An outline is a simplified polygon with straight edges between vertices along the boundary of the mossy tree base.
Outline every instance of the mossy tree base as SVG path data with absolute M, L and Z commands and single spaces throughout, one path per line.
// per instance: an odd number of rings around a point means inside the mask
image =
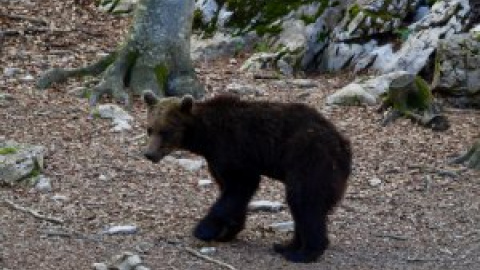
M 381 112 L 390 109 L 383 121 L 381 125 L 385 126 L 394 121 L 400 117 L 406 117 L 424 126 L 436 131 L 443 131 L 449 129 L 449 124 L 447 118 L 441 114 L 439 108 L 434 102 L 429 85 L 420 77 L 409 73 L 393 80 L 384 98 L 384 100 L 378 112 Z
M 92 90 L 90 97 L 90 105 L 94 106 L 102 95 L 107 94 L 129 106 L 132 95 L 141 94 L 145 91 L 152 91 L 160 97 L 190 94 L 198 98 L 204 94 L 204 90 L 196 76 L 190 56 L 190 40 L 194 6 L 194 0 L 182 1 L 156 0 L 140 0 L 135 11 L 134 22 L 125 41 L 116 51 L 102 58 L 97 62 L 88 66 L 74 69 L 51 69 L 41 76 L 37 84 L 38 88 L 43 89 L 48 87 L 53 83 L 64 82 L 68 77 L 95 76 L 100 76 L 101 80 Z
M 467 166 L 468 167 L 473 169 L 480 170 L 480 140 L 478 140 L 466 153 L 459 157 L 453 160 L 452 163 L 457 164 L 466 164 Z

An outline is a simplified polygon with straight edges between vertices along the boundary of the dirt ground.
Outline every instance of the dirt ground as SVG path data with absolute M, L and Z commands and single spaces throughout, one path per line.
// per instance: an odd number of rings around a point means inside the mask
M 446 113 L 452 127 L 444 132 L 435 132 L 417 126 L 407 120 L 399 120 L 386 128 L 379 125 L 382 115 L 377 114 L 374 107 L 325 107 L 325 97 L 351 80 L 349 75 L 320 75 L 309 77 L 318 84 L 315 88 L 303 89 L 288 84 L 282 79 L 254 79 L 252 75 L 238 72 L 238 68 L 245 56 L 239 56 L 235 65 L 228 59 L 197 63 L 198 75 L 207 86 L 208 96 L 225 91 L 225 86 L 233 82 L 256 85 L 260 91 L 244 98 L 306 103 L 317 108 L 336 124 L 352 141 L 354 152 L 354 170 L 345 199 L 330 219 L 331 246 L 316 264 L 290 264 L 272 252 L 271 245 L 292 237 L 288 233 L 274 232 L 268 227 L 271 223 L 291 220 L 287 209 L 279 213 L 250 213 L 246 228 L 233 243 L 203 244 L 191 237 L 191 230 L 217 196 L 216 186 L 198 188 L 197 181 L 210 177 L 205 167 L 192 173 L 169 161 L 152 164 L 141 157 L 144 141 L 138 137 L 144 133 L 145 107 L 137 100 L 131 113 L 135 119 L 132 131 L 111 133 L 111 120 L 89 119 L 87 101 L 68 92 L 83 84 L 81 80 L 71 80 L 43 91 L 36 91 L 32 80 L 49 67 L 71 67 L 83 65 L 98 58 L 98 54 L 113 50 L 127 29 L 128 18 L 101 14 L 79 1 L 20 1 L 0 1 L 0 30 L 10 30 L 0 40 L 0 68 L 12 67 L 21 69 L 15 76 L 0 76 L 0 92 L 12 94 L 15 99 L 11 104 L 0 108 L 0 140 L 9 139 L 47 147 L 45 175 L 52 180 L 52 191 L 48 194 L 25 188 L 0 187 L 0 197 L 64 220 L 64 224 L 58 225 L 34 218 L 0 203 L 0 269 L 91 269 L 94 262 L 102 262 L 126 250 L 140 254 L 150 269 L 227 269 L 186 252 L 187 247 L 198 249 L 205 246 L 216 246 L 216 252 L 208 256 L 242 269 L 480 269 L 480 174 L 460 166 L 450 166 L 447 161 L 466 150 L 480 135 L 480 112 L 446 107 Z M 266 178 L 255 198 L 284 201 L 283 186 Z M 109 225 L 135 224 L 140 228 L 137 234 L 111 236 L 99 234 Z M 25 15 L 32 18 L 9 18 L 1 14 Z M 187 153 L 176 153 L 180 157 L 199 158 Z M 369 181 L 376 178 L 382 182 L 372 186 Z M 66 200 L 54 200 L 56 195 L 66 196 Z M 46 24 L 31 19 L 42 18 Z

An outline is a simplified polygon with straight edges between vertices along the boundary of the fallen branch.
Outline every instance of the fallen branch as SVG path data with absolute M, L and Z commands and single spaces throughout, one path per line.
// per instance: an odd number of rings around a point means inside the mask
M 23 35 L 26 33 L 31 34 L 42 33 L 46 32 L 57 33 L 62 33 L 71 32 L 71 30 L 59 29 L 52 29 L 45 27 L 36 28 L 32 27 L 31 27 L 24 29 L 20 30 L 14 29 L 8 29 L 0 31 L 0 35 L 8 36 L 12 36 Z
M 390 238 L 396 240 L 403 241 L 407 241 L 408 239 L 408 237 L 400 235 L 388 234 L 383 234 L 379 233 L 377 234 L 372 234 L 376 237 L 383 238 Z
M 216 264 L 232 270 L 236 270 L 236 268 L 231 265 L 228 264 L 218 260 L 212 258 L 208 256 L 204 255 L 193 249 L 188 247 L 185 247 L 185 250 L 191 254 L 195 256 L 205 260 Z
M 34 210 L 22 207 L 9 200 L 5 199 L 4 200 L 4 201 L 7 205 L 16 210 L 32 215 L 33 217 L 47 221 L 58 224 L 63 224 L 64 222 L 63 220 L 58 218 L 46 216 L 41 214 Z
M 21 20 L 29 21 L 34 23 L 38 23 L 44 25 L 48 25 L 47 21 L 46 21 L 43 19 L 29 16 L 21 15 L 10 14 L 0 13 L 0 17 L 5 17 L 10 19 Z

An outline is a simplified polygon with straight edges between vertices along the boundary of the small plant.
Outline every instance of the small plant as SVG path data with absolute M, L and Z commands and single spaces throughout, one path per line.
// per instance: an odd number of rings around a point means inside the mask
M 396 29 L 392 32 L 395 34 L 403 41 L 406 41 L 412 32 L 409 28 L 405 27 L 401 27 L 401 28 Z
M 5 148 L 0 148 L 0 155 L 16 154 L 17 153 L 17 149 L 12 147 L 3 147 Z
M 260 52 L 266 52 L 270 51 L 270 46 L 265 42 L 260 42 L 256 44 L 254 50 L 255 48 L 255 52 L 259 53 Z

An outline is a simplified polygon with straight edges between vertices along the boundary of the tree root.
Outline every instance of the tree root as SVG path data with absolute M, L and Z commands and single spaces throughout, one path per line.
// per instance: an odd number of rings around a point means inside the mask
M 467 167 L 468 167 L 472 169 L 480 170 L 480 141 L 479 141 L 473 145 L 466 153 L 454 159 L 449 163 L 454 164 L 462 164 L 466 163 Z
M 3 201 L 9 206 L 13 209 L 18 210 L 25 213 L 29 214 L 34 217 L 40 219 L 48 221 L 54 223 L 59 224 L 63 224 L 64 222 L 62 219 L 46 216 L 38 213 L 37 211 L 20 206 L 9 200 L 5 199 Z
M 37 82 L 37 88 L 41 89 L 45 89 L 49 87 L 54 83 L 61 83 L 66 81 L 70 77 L 80 77 L 89 75 L 94 76 L 98 75 L 106 69 L 111 64 L 115 61 L 117 55 L 115 51 L 103 57 L 96 62 L 90 65 L 83 67 L 71 69 L 66 69 L 54 68 L 47 71 L 43 74 Z
M 102 95 L 106 94 L 110 94 L 116 100 L 120 101 L 128 107 L 130 102 L 129 101 L 130 99 L 128 94 L 124 90 L 124 81 L 127 74 L 130 65 L 128 57 L 128 51 L 124 47 L 120 52 L 114 62 L 112 63 L 106 68 L 98 85 L 93 88 L 93 91 L 89 101 L 90 106 L 95 106 L 98 100 Z M 135 59 L 131 60 L 134 61 Z

